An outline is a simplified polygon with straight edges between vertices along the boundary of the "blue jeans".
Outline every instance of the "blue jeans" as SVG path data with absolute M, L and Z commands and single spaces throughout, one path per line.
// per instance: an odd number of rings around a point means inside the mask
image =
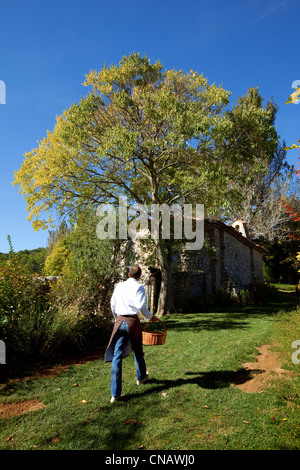
M 120 396 L 122 389 L 122 354 L 125 346 L 129 340 L 129 328 L 126 322 L 127 321 L 123 321 L 117 331 L 115 335 L 114 353 L 111 366 L 111 392 L 112 396 Z M 134 353 L 136 373 L 137 380 L 142 380 L 146 375 L 146 366 L 144 358 L 142 351 L 135 351 Z

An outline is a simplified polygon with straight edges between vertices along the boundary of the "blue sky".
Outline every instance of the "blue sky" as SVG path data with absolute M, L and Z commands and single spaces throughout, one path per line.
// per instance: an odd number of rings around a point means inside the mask
M 222 84 L 224 88 L 232 92 L 231 101 L 234 102 L 251 87 L 258 86 L 263 97 L 267 99 L 273 97 L 279 108 L 276 124 L 279 134 L 289 144 L 296 143 L 300 137 L 300 105 L 285 104 L 287 98 L 292 91 L 292 82 L 300 80 L 299 43 L 300 0 L 167 0 L 109 0 L 0 0 L 0 79 L 6 84 L 6 104 L 0 104 L 0 205 L 1 211 L 0 234 L 0 252 L 9 252 L 7 235 L 11 236 L 15 251 L 47 246 L 48 231 L 34 232 L 27 220 L 26 205 L 17 187 L 12 187 L 13 174 L 22 164 L 25 152 L 30 150 L 55 126 L 56 116 L 87 93 L 87 89 L 82 86 L 86 74 L 92 69 L 100 70 L 106 64 L 117 64 L 123 56 L 135 51 L 148 56 L 152 62 L 159 59 L 166 68 L 188 71 L 192 69 L 204 74 L 210 83 Z M 298 150 L 288 151 L 288 161 L 295 164 L 299 158 Z

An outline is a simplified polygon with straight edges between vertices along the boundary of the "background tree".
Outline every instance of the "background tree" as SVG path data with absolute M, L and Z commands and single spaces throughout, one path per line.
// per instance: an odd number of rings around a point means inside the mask
M 296 222 L 300 221 L 300 209 L 295 209 L 295 205 L 293 208 L 293 204 L 291 204 L 285 200 L 283 202 L 282 200 L 282 205 L 285 209 L 289 216 L 293 218 Z M 291 94 L 286 103 L 287 104 L 294 103 L 299 104 L 300 88 L 296 86 L 296 91 Z M 284 149 L 289 150 L 296 148 L 300 148 L 300 140 L 299 138 L 298 145 L 294 144 L 291 145 L 293 146 L 287 147 Z M 297 177 L 299 177 L 300 172 L 300 168 L 296 169 L 294 167 L 294 172 Z M 296 260 L 300 263 L 300 253 L 299 251 L 297 257 L 296 255 Z M 300 156 L 299 159 L 298 165 L 300 166 Z M 298 237 L 299 241 L 300 237 Z
M 284 144 L 280 143 L 280 138 L 276 132 L 275 123 L 277 111 L 277 107 L 272 100 L 265 102 L 257 88 L 251 88 L 245 95 L 239 98 L 237 102 L 226 114 L 229 124 L 223 132 L 219 132 L 216 138 L 216 150 L 222 155 L 231 154 L 231 161 L 239 162 L 233 178 L 229 183 L 233 194 L 230 200 L 230 206 L 227 212 L 227 220 L 241 219 L 248 224 L 249 234 L 252 238 L 262 237 L 270 240 L 273 239 L 282 222 L 286 222 L 288 218 L 279 202 L 288 195 L 290 174 L 285 158 Z M 224 209 L 220 207 L 220 217 L 224 217 Z
M 58 226 L 59 227 L 55 230 L 49 230 L 49 234 L 47 244 L 47 254 L 50 255 L 55 245 L 60 241 L 66 238 L 66 237 L 71 231 L 71 227 L 67 224 L 66 220 L 62 220 Z
M 24 266 L 29 273 L 42 275 L 43 273 L 45 260 L 47 255 L 46 248 L 41 247 L 36 249 L 28 250 L 21 250 L 16 253 L 18 257 L 19 262 L 21 266 Z M 3 265 L 10 257 L 10 253 L 0 253 L 0 265 Z
M 101 240 L 97 237 L 95 229 L 98 220 L 94 208 L 84 212 L 68 235 L 55 246 L 49 258 L 56 254 L 56 247 L 63 242 L 68 254 L 61 257 L 62 265 L 59 278 L 53 290 L 56 305 L 61 309 L 76 311 L 80 315 L 84 314 L 93 320 L 94 325 L 97 318 L 110 318 L 110 299 L 115 283 L 121 279 L 124 270 L 123 261 L 122 243 L 119 239 L 113 240 L 107 239 Z
M 64 267 L 70 254 L 70 250 L 68 248 L 66 239 L 60 239 L 54 246 L 51 252 L 47 257 L 45 261 L 44 271 L 47 276 L 58 276 L 62 275 Z
M 73 105 L 60 116 L 53 132 L 48 132 L 47 137 L 40 142 L 39 147 L 26 154 L 24 163 L 15 175 L 15 184 L 19 184 L 26 200 L 29 217 L 36 229 L 49 226 L 51 219 L 43 220 L 41 215 L 45 212 L 72 217 L 75 221 L 84 209 L 91 204 L 97 205 L 102 202 L 118 204 L 120 196 L 126 196 L 129 203 L 140 203 L 148 207 L 152 204 L 164 204 L 195 202 L 204 203 L 208 214 L 229 209 L 232 199 L 241 200 L 240 188 L 245 178 L 244 164 L 254 162 L 256 167 L 264 164 L 259 162 L 259 154 L 237 151 L 235 140 L 241 140 L 245 135 L 234 134 L 232 130 L 236 124 L 224 114 L 230 93 L 219 86 L 209 85 L 203 76 L 193 71 L 188 72 L 164 70 L 160 61 L 151 65 L 149 59 L 135 53 L 122 59 L 118 66 L 104 67 L 100 72 L 92 71 L 87 75 L 85 85 L 92 85 L 92 91 L 77 104 Z M 160 299 L 160 313 L 165 313 L 169 310 L 171 278 L 172 243 L 167 243 L 161 238 L 153 240 L 162 277 Z M 272 110 L 246 105 L 244 113 L 249 123 L 260 131 L 251 140 L 258 147 L 266 135 L 267 130 L 273 130 L 270 121 L 266 130 L 263 124 L 272 114 Z M 245 139 L 245 149 L 252 147 Z M 253 100 L 260 99 L 253 94 Z
M 248 228 L 249 237 L 260 242 L 267 241 L 272 242 L 277 239 L 282 240 L 288 240 L 294 227 L 291 223 L 291 218 L 282 205 L 283 200 L 291 202 L 297 197 L 294 192 L 294 180 L 293 169 L 288 167 L 285 163 L 285 161 L 279 162 L 280 168 L 277 167 L 277 162 L 276 160 L 270 164 L 269 170 L 265 173 L 258 173 L 256 179 L 247 182 L 241 191 L 243 195 L 243 201 L 240 207 L 233 205 L 231 212 L 231 220 L 241 219 L 247 224 Z
M 15 182 L 21 185 L 21 190 L 26 200 L 30 218 L 35 228 L 46 227 L 50 222 L 41 219 L 41 212 L 55 210 L 60 215 L 70 214 L 76 219 L 84 208 L 90 203 L 117 202 L 120 195 L 126 195 L 130 201 L 148 205 L 152 203 L 160 204 L 186 201 L 192 192 L 195 198 L 199 187 L 209 189 L 213 186 L 208 179 L 209 164 L 195 148 L 195 141 L 208 134 L 228 100 L 229 93 L 217 86 L 208 84 L 204 77 L 193 71 L 187 74 L 170 70 L 164 71 L 159 61 L 151 65 L 148 58 L 133 54 L 122 60 L 118 66 L 105 67 L 98 73 L 93 71 L 87 76 L 86 85 L 92 85 L 93 91 L 77 105 L 74 105 L 58 118 L 56 127 L 40 144 L 38 148 L 28 153 L 22 166 L 15 176 Z M 157 256 L 162 272 L 161 306 L 164 312 L 168 307 L 166 303 L 170 257 L 166 253 L 161 239 L 156 242 Z M 218 186 L 216 180 L 221 178 L 220 162 L 212 162 L 209 170 L 215 181 L 214 192 Z

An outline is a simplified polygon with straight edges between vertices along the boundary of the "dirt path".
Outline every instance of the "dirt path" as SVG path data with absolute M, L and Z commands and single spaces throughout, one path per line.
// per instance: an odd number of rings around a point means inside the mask
M 258 392 L 262 392 L 268 385 L 274 376 L 280 376 L 284 374 L 289 374 L 290 372 L 280 368 L 277 352 L 269 350 L 275 345 L 262 345 L 258 350 L 257 361 L 243 364 L 244 369 L 244 373 L 240 376 L 236 382 L 236 387 L 245 392 L 251 393 Z

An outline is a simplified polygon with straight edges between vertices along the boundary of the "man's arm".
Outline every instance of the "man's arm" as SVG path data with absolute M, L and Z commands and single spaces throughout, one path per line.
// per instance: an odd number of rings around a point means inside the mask
M 146 305 L 146 299 L 145 290 L 143 286 L 141 285 L 137 291 L 136 296 L 136 307 L 140 312 L 146 319 L 151 321 L 154 316 L 152 314 L 149 310 Z
M 143 286 L 140 286 L 140 287 L 137 292 L 137 302 L 138 302 L 140 306 L 138 307 L 141 313 L 148 321 L 153 322 L 157 322 L 159 321 L 157 317 L 150 312 L 146 305 L 146 299 L 145 290 Z
M 111 306 L 111 310 L 114 318 L 116 321 L 116 315 L 115 311 L 116 305 L 116 298 L 115 291 L 114 289 L 113 295 L 112 295 L 110 304 Z

